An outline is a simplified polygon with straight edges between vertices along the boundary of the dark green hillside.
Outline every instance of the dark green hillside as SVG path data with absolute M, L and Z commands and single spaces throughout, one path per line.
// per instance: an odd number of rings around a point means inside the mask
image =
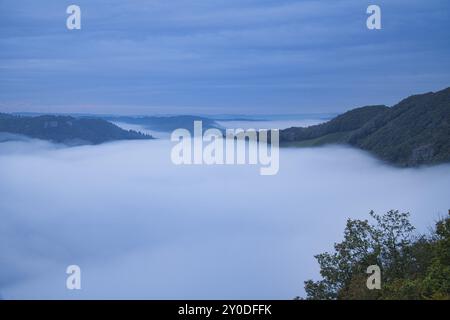
M 4 132 L 23 135 L 34 138 L 72 145 L 89 144 L 98 144 L 109 141 L 122 140 L 145 139 L 150 139 L 153 137 L 134 131 L 126 131 L 107 121 L 100 119 L 76 118 L 69 116 L 61 116 L 47 115 L 34 117 L 16 116 L 5 114 L 0 114 L 0 132 Z
M 372 106 L 355 109 L 345 113 L 325 123 L 307 128 L 291 128 L 280 131 L 280 141 L 283 146 L 313 146 L 337 143 L 351 145 L 368 151 L 386 161 L 402 166 L 415 166 L 425 164 L 434 164 L 450 162 L 450 88 L 437 92 L 411 96 L 390 108 L 383 106 Z
M 380 115 L 368 123 L 362 128 L 354 133 L 349 140 L 349 143 L 374 153 L 384 160 L 406 166 L 413 166 L 423 164 L 430 164 L 446 162 L 450 161 L 450 88 L 442 91 L 409 97 L 390 109 L 388 113 Z

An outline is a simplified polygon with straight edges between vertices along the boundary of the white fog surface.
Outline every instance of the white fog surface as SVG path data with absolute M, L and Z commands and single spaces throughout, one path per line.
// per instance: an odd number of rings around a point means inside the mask
M 174 166 L 170 159 L 171 142 L 167 140 L 129 141 L 90 146 L 64 148 L 40 141 L 0 142 L 0 295 L 6 299 L 73 299 L 78 298 L 115 299 L 289 299 L 304 294 L 303 281 L 318 277 L 318 266 L 313 256 L 326 250 L 331 250 L 334 242 L 341 240 L 347 218 L 367 218 L 371 208 L 381 214 L 392 208 L 411 212 L 413 223 L 424 233 L 440 216 L 444 216 L 449 208 L 450 165 L 416 169 L 400 169 L 387 166 L 363 152 L 345 147 L 327 147 L 311 149 L 282 149 L 280 155 L 280 169 L 277 176 L 259 176 L 259 166 Z M 80 265 L 82 273 L 82 290 L 66 290 L 66 267 L 73 264 Z

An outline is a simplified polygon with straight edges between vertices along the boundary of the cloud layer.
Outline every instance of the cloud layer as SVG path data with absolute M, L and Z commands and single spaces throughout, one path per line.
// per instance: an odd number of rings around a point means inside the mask
M 303 281 L 319 275 L 313 255 L 332 248 L 333 242 L 340 241 L 346 218 L 367 218 L 371 208 L 381 213 L 391 209 L 410 211 L 413 222 L 422 232 L 449 208 L 450 170 L 449 165 L 419 169 L 396 169 L 384 165 L 365 154 L 355 150 L 337 147 L 281 151 L 279 175 L 273 176 L 259 176 L 258 166 L 174 166 L 170 161 L 170 142 L 165 140 L 115 143 L 66 149 L 35 141 L 9 142 L 0 144 L 0 262 L 0 293 L 5 298 L 120 298 L 187 299 L 206 298 L 289 299 L 303 293 Z M 82 271 L 82 291 L 65 290 L 66 266 L 78 264 Z

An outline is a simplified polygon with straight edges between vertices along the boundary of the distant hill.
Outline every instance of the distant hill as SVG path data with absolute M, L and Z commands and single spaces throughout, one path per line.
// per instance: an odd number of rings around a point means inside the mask
M 194 125 L 194 121 L 202 121 L 202 126 L 204 130 L 212 128 L 222 129 L 220 125 L 214 120 L 209 118 L 199 116 L 183 115 L 178 116 L 120 116 L 104 117 L 105 120 L 116 122 L 122 122 L 130 124 L 140 125 L 147 129 L 155 131 L 166 132 L 171 132 L 179 128 L 183 128 L 193 132 Z
M 416 166 L 424 164 L 434 164 L 450 162 L 450 87 L 441 91 L 411 96 L 392 107 L 382 106 L 367 106 L 349 111 L 325 123 L 305 128 L 291 128 L 280 131 L 280 142 L 282 146 L 295 146 L 302 147 L 329 144 L 345 144 L 369 151 L 381 159 L 400 166 Z
M 24 116 L 18 116 L 0 113 L 0 132 L 23 135 L 33 138 L 71 145 L 98 144 L 105 142 L 119 140 L 152 139 L 152 137 L 132 130 L 126 131 L 107 121 L 96 118 L 91 119 L 87 118 L 77 118 L 69 116 L 65 116 L 45 115 L 32 117 Z

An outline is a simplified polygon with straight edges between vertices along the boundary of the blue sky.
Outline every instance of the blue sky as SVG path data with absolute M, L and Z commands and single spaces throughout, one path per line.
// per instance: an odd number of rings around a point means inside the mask
M 450 85 L 450 30 L 449 25 L 450 1 L 430 0 L 319 0 L 292 1 L 276 0 L 69 0 L 0 0 L 0 112 L 24 111 L 140 114 L 193 113 L 265 114 L 341 112 L 357 106 L 372 104 L 393 104 L 411 94 L 440 90 Z M 379 4 L 382 10 L 382 30 L 372 32 L 366 28 L 366 9 L 369 4 Z M 66 30 L 66 7 L 71 4 L 80 5 L 82 12 L 82 30 Z

